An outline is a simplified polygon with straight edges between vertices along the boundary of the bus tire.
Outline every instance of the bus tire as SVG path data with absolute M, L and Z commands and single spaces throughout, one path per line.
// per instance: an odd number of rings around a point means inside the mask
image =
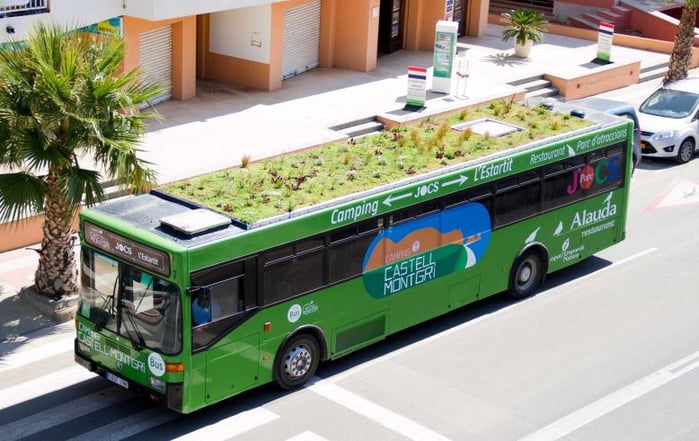
M 320 361 L 320 354 L 318 342 L 313 336 L 306 334 L 301 334 L 290 338 L 276 357 L 274 378 L 277 385 L 283 389 L 289 390 L 300 386 L 307 382 L 315 373 Z
M 533 294 L 539 287 L 543 280 L 545 271 L 541 254 L 533 250 L 529 250 L 516 259 L 512 271 L 510 286 L 510 295 L 517 299 L 525 298 Z

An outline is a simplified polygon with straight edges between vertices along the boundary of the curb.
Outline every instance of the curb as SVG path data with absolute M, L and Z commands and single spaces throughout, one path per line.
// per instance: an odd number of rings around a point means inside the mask
M 74 319 L 76 314 L 78 302 L 78 295 L 67 296 L 60 299 L 53 299 L 38 293 L 33 286 L 21 288 L 18 294 L 19 297 L 26 301 L 46 316 L 60 323 L 63 323 Z

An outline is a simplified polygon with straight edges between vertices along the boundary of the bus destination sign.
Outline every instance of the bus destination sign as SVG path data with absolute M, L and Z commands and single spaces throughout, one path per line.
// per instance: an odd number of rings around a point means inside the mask
M 161 275 L 168 276 L 170 271 L 168 254 L 144 245 L 139 244 L 114 233 L 107 231 L 88 222 L 84 222 L 84 227 L 85 241 L 90 244 L 102 250 L 120 257 L 128 261 L 152 270 Z

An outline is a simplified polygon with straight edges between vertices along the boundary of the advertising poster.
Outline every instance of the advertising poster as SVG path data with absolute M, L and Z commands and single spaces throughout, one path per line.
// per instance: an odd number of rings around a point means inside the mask
M 434 52 L 434 77 L 449 78 L 451 75 L 453 58 L 452 54 L 455 42 L 455 35 L 449 32 L 443 32 L 437 31 Z
M 450 93 L 451 87 L 451 80 L 453 73 L 453 65 L 456 52 L 456 44 L 458 28 L 458 23 L 450 21 L 440 20 L 436 26 L 435 41 L 433 61 L 433 91 L 441 93 Z
M 611 54 L 611 50 L 613 38 L 614 30 L 614 25 L 608 23 L 600 22 L 599 26 L 598 41 L 597 59 L 607 62 L 610 62 Z
M 427 68 L 414 66 L 408 66 L 408 83 L 406 103 L 406 107 L 413 108 L 418 108 L 420 109 L 425 107 L 426 97 Z

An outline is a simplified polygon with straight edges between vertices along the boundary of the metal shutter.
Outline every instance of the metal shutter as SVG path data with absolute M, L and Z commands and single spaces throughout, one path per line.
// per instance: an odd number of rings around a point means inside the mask
M 143 79 L 159 83 L 165 88 L 165 92 L 154 99 L 150 104 L 166 101 L 171 98 L 172 90 L 172 27 L 169 25 L 142 33 L 139 38 L 140 56 L 140 65 L 143 71 Z
M 319 66 L 320 24 L 320 14 L 321 0 L 312 0 L 305 4 L 292 8 L 287 9 L 284 13 L 283 46 L 282 79 L 286 79 Z

